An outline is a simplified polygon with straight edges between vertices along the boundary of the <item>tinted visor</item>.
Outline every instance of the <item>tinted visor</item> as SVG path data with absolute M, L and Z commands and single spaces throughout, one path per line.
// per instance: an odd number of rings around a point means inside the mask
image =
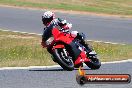
M 42 21 L 44 25 L 45 25 L 53 20 L 53 16 L 49 18 L 43 18 L 42 16 Z

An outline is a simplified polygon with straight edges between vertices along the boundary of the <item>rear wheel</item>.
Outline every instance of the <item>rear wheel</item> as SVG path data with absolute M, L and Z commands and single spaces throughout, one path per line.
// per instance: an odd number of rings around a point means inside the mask
M 57 48 L 56 50 L 55 48 L 53 55 L 56 60 L 56 61 L 64 70 L 71 71 L 74 69 L 74 64 L 72 58 L 68 53 L 68 52 L 65 48 L 61 49 L 63 48 Z

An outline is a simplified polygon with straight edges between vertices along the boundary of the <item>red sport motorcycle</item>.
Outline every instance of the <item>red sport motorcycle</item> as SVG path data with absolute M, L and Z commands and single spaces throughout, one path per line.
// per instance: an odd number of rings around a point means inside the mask
M 70 34 L 72 33 L 67 33 L 61 32 L 57 27 L 53 27 L 49 30 L 45 30 L 43 35 L 44 41 L 45 44 L 48 51 L 52 56 L 53 61 L 57 63 L 65 70 L 71 71 L 75 68 L 77 68 L 83 65 L 84 62 L 89 68 L 94 69 L 99 69 L 101 65 L 101 64 L 98 58 L 97 59 L 97 55 L 95 51 L 88 45 L 89 48 L 93 50 L 89 53 L 87 52 L 89 52 L 87 48 L 83 45 L 80 42 L 76 37 L 77 36 Z

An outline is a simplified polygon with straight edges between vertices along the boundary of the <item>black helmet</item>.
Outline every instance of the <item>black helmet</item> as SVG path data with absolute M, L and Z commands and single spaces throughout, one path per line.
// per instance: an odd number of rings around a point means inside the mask
M 47 26 L 55 17 L 54 13 L 50 11 L 48 11 L 44 12 L 44 14 L 42 16 L 42 21 L 45 26 Z

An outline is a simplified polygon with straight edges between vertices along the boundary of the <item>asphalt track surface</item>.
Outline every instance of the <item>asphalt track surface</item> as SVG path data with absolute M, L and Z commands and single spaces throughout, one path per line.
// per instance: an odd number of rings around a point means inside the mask
M 132 83 L 128 84 L 87 84 L 83 86 L 78 85 L 75 78 L 76 78 L 77 70 L 71 71 L 65 71 L 64 72 L 62 68 L 40 68 L 35 69 L 27 69 L 7 70 L 0 70 L 0 88 L 132 88 Z M 123 43 L 127 43 L 132 44 L 132 38 L 131 40 L 132 34 L 132 19 L 115 18 L 103 17 L 94 16 L 88 15 L 76 15 L 70 14 L 56 13 L 57 17 L 60 17 L 66 19 L 73 24 L 73 29 L 82 32 L 86 33 L 88 37 L 87 39 L 94 40 L 99 40 L 111 42 Z M 26 32 L 33 33 L 37 33 L 41 34 L 42 32 L 43 26 L 41 20 L 41 16 L 43 12 L 43 11 L 39 10 L 35 10 L 21 9 L 5 7 L 0 7 L 0 28 L 3 28 L 8 30 Z M 106 74 L 110 73 L 115 74 L 128 74 L 132 75 L 132 62 L 123 62 L 123 63 L 103 64 L 99 70 L 94 70 L 86 69 L 87 73 L 92 74 Z
M 82 86 L 78 85 L 76 81 L 76 75 L 78 72 L 78 70 L 70 71 L 64 71 L 62 68 L 58 67 L 59 68 L 56 67 L 52 68 L 37 68 L 27 69 L 19 70 L 21 69 L 15 70 L 0 70 L 0 88 L 132 88 L 132 82 L 131 82 L 128 84 L 86 84 Z M 128 74 L 132 75 L 132 66 L 131 68 L 132 62 L 123 62 L 121 63 L 115 63 L 107 64 L 103 64 L 99 70 L 91 70 L 87 68 L 85 68 L 87 74 L 121 74 Z
M 59 17 L 67 20 L 73 24 L 73 26 L 72 30 L 78 30 L 79 32 L 83 32 L 87 35 L 87 39 L 90 40 L 95 40 L 109 42 L 123 43 L 127 43 L 132 44 L 132 19 L 128 18 L 126 19 L 122 18 L 108 17 L 103 17 L 87 15 L 79 15 L 62 13 L 56 12 L 56 17 Z M 6 7 L 0 7 L 0 28 L 3 28 L 8 30 L 17 31 L 28 32 L 33 33 L 37 33 L 42 34 L 43 28 L 42 22 L 41 21 L 41 17 L 44 11 L 40 10 L 36 10 L 22 9 Z

